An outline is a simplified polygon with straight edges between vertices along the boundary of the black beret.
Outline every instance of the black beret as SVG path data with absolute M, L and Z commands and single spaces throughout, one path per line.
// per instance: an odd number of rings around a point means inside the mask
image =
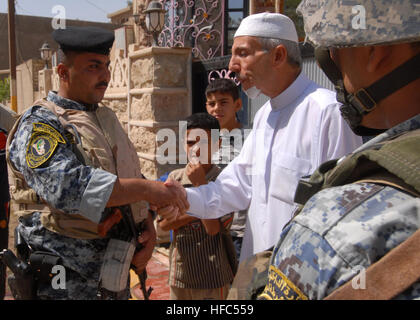
M 96 27 L 81 27 L 69 26 L 64 29 L 57 29 L 53 31 L 52 36 L 55 41 L 59 44 L 61 49 L 65 51 L 90 52 L 107 55 L 114 41 L 114 33 L 108 30 Z

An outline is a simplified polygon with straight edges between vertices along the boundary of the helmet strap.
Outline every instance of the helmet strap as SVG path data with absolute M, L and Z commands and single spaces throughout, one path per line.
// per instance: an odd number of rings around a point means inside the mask
M 420 69 L 420 54 L 416 55 L 368 87 L 359 89 L 356 93 L 347 95 L 349 101 L 363 116 L 376 108 L 377 103 L 420 77 L 419 71 Z
M 344 103 L 340 108 L 342 115 L 356 134 L 361 135 L 376 135 L 387 130 L 385 129 L 378 129 L 368 128 L 360 125 L 363 116 L 375 109 L 378 103 L 382 100 L 420 77 L 418 70 L 420 70 L 420 54 L 416 55 L 368 87 L 359 89 L 356 93 L 348 93 L 344 86 L 341 73 L 331 58 L 327 49 L 315 49 L 315 56 L 320 67 L 326 74 L 329 79 L 335 84 L 335 88 L 337 92 L 337 101 Z

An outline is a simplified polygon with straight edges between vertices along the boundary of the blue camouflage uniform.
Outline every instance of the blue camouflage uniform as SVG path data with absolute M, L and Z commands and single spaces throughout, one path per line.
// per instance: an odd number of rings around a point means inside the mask
M 322 190 L 315 194 L 305 205 L 303 209 L 283 230 L 271 258 L 267 284 L 259 299 L 322 299 L 347 282 L 362 270 L 378 260 L 413 234 L 420 227 L 420 200 L 410 194 L 388 186 L 371 183 L 354 183 Z M 359 150 L 363 150 L 378 142 L 394 137 L 402 133 L 420 128 L 420 114 L 394 127 L 360 147 Z M 395 297 L 395 299 L 420 299 L 420 279 L 404 292 Z
M 39 106 L 32 106 L 25 113 L 21 119 L 20 123 L 10 147 L 10 159 L 16 169 L 22 173 L 27 183 L 37 194 L 41 198 L 55 208 L 70 214 L 80 214 L 94 222 L 99 223 L 117 177 L 109 172 L 82 164 L 75 155 L 69 142 L 58 144 L 51 157 L 41 166 L 33 169 L 28 166 L 26 159 L 27 147 L 31 138 L 34 123 L 43 123 L 52 127 L 66 138 L 66 132 L 56 115 L 49 110 Z M 49 251 L 60 256 L 63 264 L 66 268 L 66 290 L 54 290 L 50 284 L 43 284 L 37 292 L 40 298 L 68 299 L 96 299 L 101 264 L 109 240 L 108 238 L 88 240 L 70 238 L 50 231 L 42 226 L 39 211 L 29 215 L 21 218 L 17 229 L 29 246 L 34 250 Z M 46 99 L 65 109 L 72 109 L 88 111 L 85 106 L 74 101 L 60 97 L 51 91 Z

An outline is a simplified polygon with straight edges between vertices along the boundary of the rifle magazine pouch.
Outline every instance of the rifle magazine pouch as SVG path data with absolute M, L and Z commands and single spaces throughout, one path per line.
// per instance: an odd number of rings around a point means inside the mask
M 116 239 L 111 239 L 108 244 L 101 269 L 100 278 L 101 287 L 112 292 L 119 292 L 126 289 L 127 287 L 128 278 L 130 266 L 135 250 L 135 246 L 133 242 L 128 242 Z

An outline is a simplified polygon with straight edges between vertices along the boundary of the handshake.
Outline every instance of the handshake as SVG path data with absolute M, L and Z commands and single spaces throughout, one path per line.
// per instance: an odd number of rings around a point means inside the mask
M 170 178 L 163 184 L 166 188 L 167 195 L 160 196 L 156 201 L 149 201 L 151 209 L 157 212 L 161 218 L 171 222 L 181 215 L 185 214 L 189 208 L 189 204 L 187 200 L 187 195 L 183 186 L 178 182 Z M 186 168 L 185 174 L 195 187 L 205 184 L 207 184 L 206 177 L 206 172 L 204 167 L 198 160 L 195 162 L 189 162 Z
M 149 200 L 150 208 L 158 213 L 161 218 L 170 221 L 175 220 L 180 214 L 184 214 L 189 208 L 189 204 L 187 200 L 187 194 L 183 186 L 178 182 L 172 179 L 168 179 L 160 186 L 160 190 L 152 193 Z
M 165 183 L 153 181 L 142 178 L 118 178 L 115 183 L 112 193 L 107 203 L 107 207 L 117 207 L 143 200 L 149 202 L 151 210 L 158 212 L 161 217 L 170 221 L 174 220 L 181 214 L 185 213 L 189 208 L 189 204 L 187 200 L 187 194 L 183 186 L 174 180 L 168 179 Z M 137 240 L 144 248 L 137 252 L 132 259 L 132 263 L 136 268 L 136 273 L 141 274 L 145 267 L 153 252 L 156 238 L 156 234 L 151 215 L 149 215 L 146 221 L 144 230 Z M 113 214 L 108 216 L 105 220 L 98 225 L 98 232 L 104 236 L 116 224 L 122 219 L 117 214 Z
M 112 193 L 107 203 L 106 207 L 114 207 L 124 205 L 141 201 L 145 201 L 149 203 L 152 210 L 156 211 L 160 214 L 161 208 L 167 208 L 164 213 L 164 218 L 171 220 L 180 213 L 184 213 L 189 209 L 189 205 L 186 192 L 182 185 L 176 181 L 169 179 L 164 183 L 157 181 L 148 180 L 143 178 L 118 178 L 115 183 Z

